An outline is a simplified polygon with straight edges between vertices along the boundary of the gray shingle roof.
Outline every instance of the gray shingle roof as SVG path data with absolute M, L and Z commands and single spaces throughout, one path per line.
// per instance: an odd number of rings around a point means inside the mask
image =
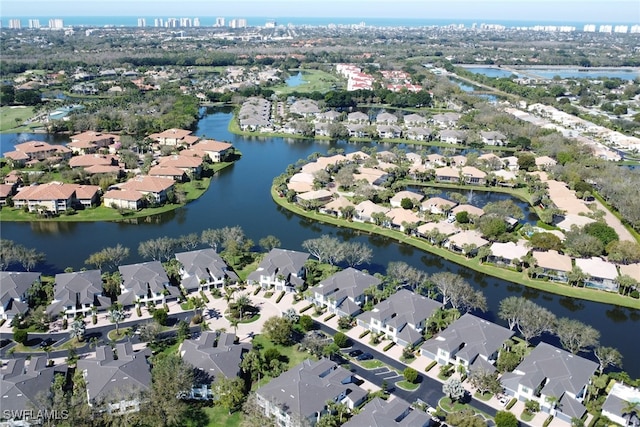
M 290 281 L 292 275 L 296 275 L 303 267 L 309 257 L 308 253 L 275 248 L 266 254 L 256 270 L 249 275 L 247 279 L 258 281 L 261 275 L 271 275 L 275 274 L 284 276 L 287 281 Z
M 371 286 L 377 286 L 382 282 L 377 278 L 354 268 L 350 267 L 337 273 L 320 282 L 314 291 L 324 296 L 331 295 L 337 300 L 341 300 L 344 296 L 348 296 L 354 299 L 362 294 L 364 290 Z
M 421 348 L 436 355 L 439 348 L 445 349 L 449 352 L 460 349 L 455 355 L 473 364 L 476 357 L 481 355 L 487 358 L 497 351 L 503 344 L 506 340 L 512 336 L 515 332 L 467 313 L 455 321 L 436 337 L 433 338 L 424 343 Z
M 14 300 L 21 300 L 31 286 L 36 282 L 40 280 L 40 273 L 30 272 L 14 272 L 0 271 L 0 278 L 0 304 L 4 307 L 7 312 L 15 314 L 26 312 L 27 307 L 23 304 L 14 304 Z
M 42 399 L 48 396 L 50 392 L 50 387 L 54 380 L 54 376 L 56 372 L 66 372 L 66 365 L 60 365 L 55 367 L 46 367 L 46 357 L 42 356 L 32 356 L 29 362 L 23 358 L 6 360 L 6 365 L 2 366 L 0 377 L 0 405 L 3 410 L 12 410 L 17 411 L 32 408 L 40 409 L 42 405 Z
M 169 279 L 162 265 L 158 260 L 149 262 L 120 266 L 119 269 L 122 277 L 124 290 L 117 300 L 124 305 L 131 305 L 135 303 L 136 296 L 141 295 L 146 295 L 148 291 L 155 293 L 162 293 L 165 289 L 169 291 L 171 296 L 177 296 L 180 291 L 169 285 Z
M 353 400 L 358 401 L 366 395 L 366 391 L 351 382 L 352 374 L 334 362 L 324 359 L 313 361 L 308 359 L 282 374 L 257 390 L 257 394 L 270 402 L 275 402 L 284 409 L 286 413 L 305 418 L 311 415 L 324 410 L 327 400 L 333 400 L 342 394 L 353 397 Z
M 151 373 L 147 358 L 151 353 L 148 349 L 138 352 L 134 352 L 130 342 L 116 344 L 117 359 L 114 358 L 113 350 L 107 346 L 96 347 L 96 358 L 81 359 L 77 363 L 78 370 L 82 372 L 86 371 L 85 378 L 88 396 L 92 402 L 104 402 L 117 401 L 147 389 L 151 384 Z
M 543 395 L 560 397 L 567 391 L 575 395 L 581 390 L 598 367 L 597 363 L 575 355 L 546 343 L 541 342 L 520 364 L 513 372 L 504 378 L 503 385 L 513 390 L 517 389 L 518 383 L 534 389 L 541 385 L 546 378 L 546 382 L 541 391 Z
M 428 414 L 417 410 L 413 410 L 407 402 L 397 397 L 389 402 L 376 397 L 364 406 L 358 414 L 354 416 L 351 420 L 343 425 L 343 427 L 388 427 L 392 426 L 411 427 L 424 427 L 429 425 L 431 418 Z
M 237 281 L 238 277 L 233 271 L 229 271 L 226 262 L 211 248 L 207 249 L 177 253 L 175 255 L 176 259 L 181 263 L 186 274 L 183 278 L 181 284 L 188 291 L 199 289 L 201 279 L 209 281 L 213 278 L 228 277 L 229 279 Z
M 68 306 L 75 306 L 78 304 L 92 304 L 99 308 L 102 305 L 110 306 L 111 301 L 107 298 L 97 298 L 103 294 L 102 279 L 100 270 L 88 270 L 86 271 L 56 274 L 55 279 L 54 302 L 46 308 L 49 314 L 56 314 Z
M 208 380 L 212 382 L 216 376 L 221 374 L 229 379 L 237 376 L 239 372 L 239 367 L 243 354 L 251 349 L 249 344 L 234 344 L 236 335 L 232 333 L 221 333 L 210 331 L 205 331 L 196 339 L 185 340 L 180 347 L 180 353 L 184 361 L 190 364 L 208 377 Z

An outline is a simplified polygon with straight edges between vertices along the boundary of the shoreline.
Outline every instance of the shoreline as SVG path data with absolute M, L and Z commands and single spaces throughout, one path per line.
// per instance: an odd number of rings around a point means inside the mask
M 468 68 L 489 68 L 499 70 L 507 70 L 511 69 L 522 70 L 572 70 L 589 72 L 590 71 L 613 71 L 636 72 L 640 73 L 640 67 L 628 66 L 613 66 L 597 67 L 599 66 L 584 67 L 577 65 L 513 65 L 507 64 L 503 65 L 487 64 L 454 64 L 455 67 Z
M 476 258 L 467 258 L 443 248 L 433 246 L 425 240 L 393 230 L 366 223 L 351 222 L 315 212 L 306 211 L 288 202 L 280 196 L 272 185 L 271 190 L 272 199 L 275 203 L 290 212 L 309 219 L 362 232 L 389 238 L 399 243 L 409 245 L 417 249 L 434 254 L 449 261 L 483 274 L 527 287 L 565 297 L 573 298 L 631 309 L 640 309 L 640 300 L 598 290 L 581 287 L 572 287 L 568 285 L 549 281 L 538 281 L 528 278 L 525 271 L 519 272 L 479 263 Z

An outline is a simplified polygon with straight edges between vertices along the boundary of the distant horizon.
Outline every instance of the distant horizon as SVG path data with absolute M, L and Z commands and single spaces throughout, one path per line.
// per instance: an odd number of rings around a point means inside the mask
M 275 0 L 268 2 L 252 0 L 235 0 L 231 2 L 220 2 L 213 0 L 185 0 L 179 3 L 172 0 L 55 0 L 2 0 L 2 19 L 50 16 L 58 18 L 87 17 L 146 17 L 150 16 L 165 17 L 227 17 L 289 19 L 311 18 L 318 19 L 352 19 L 356 21 L 371 19 L 459 20 L 483 22 L 490 21 L 503 21 L 577 23 L 590 22 L 640 24 L 640 2 L 632 0 L 487 0 L 480 2 L 475 0 L 398 0 L 391 2 L 384 0 L 350 0 L 346 1 L 328 0 Z

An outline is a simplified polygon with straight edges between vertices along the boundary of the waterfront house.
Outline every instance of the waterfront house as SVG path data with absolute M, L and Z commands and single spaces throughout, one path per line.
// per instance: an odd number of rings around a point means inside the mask
M 541 272 L 537 274 L 538 277 L 560 282 L 565 283 L 568 281 L 567 275 L 572 269 L 572 262 L 571 257 L 561 254 L 554 250 L 550 250 L 548 251 L 533 251 L 532 254 L 535 266 L 540 268 Z
M 160 261 L 147 262 L 120 266 L 118 268 L 122 278 L 121 293 L 118 297 L 118 302 L 125 307 L 137 306 L 150 304 L 154 306 L 164 304 L 168 301 L 175 300 L 180 296 L 179 290 L 175 287 L 170 285 L 169 279 Z
M 422 339 L 422 334 L 427 321 L 442 304 L 438 302 L 404 289 L 400 289 L 386 300 L 375 305 L 371 311 L 366 311 L 356 317 L 358 325 L 377 333 L 383 333 L 393 341 L 402 346 L 417 345 Z
M 320 112 L 317 101 L 310 99 L 302 99 L 294 101 L 289 108 L 290 113 L 296 114 L 300 115 L 304 117 L 313 117 Z
M 367 114 L 360 112 L 352 112 L 347 115 L 347 122 L 357 124 L 364 124 L 368 125 L 369 123 L 369 117 Z
M 430 128 L 426 127 L 412 127 L 407 130 L 403 132 L 406 138 L 410 140 L 423 141 L 431 141 L 433 132 Z
M 299 427 L 309 425 L 315 425 L 321 416 L 329 412 L 327 405 L 328 401 L 345 404 L 350 410 L 363 403 L 368 393 L 356 384 L 356 380 L 352 373 L 332 361 L 325 359 L 314 361 L 307 359 L 256 390 L 257 403 L 263 409 L 266 416 L 273 418 L 278 426 L 287 427 Z
M 503 243 L 499 242 L 495 242 L 490 245 L 491 254 L 488 258 L 488 261 L 496 264 L 509 266 L 516 264 L 516 261 L 521 261 L 528 253 L 530 249 L 521 242 L 516 243 L 512 242 L 507 242 Z
M 494 365 L 500 350 L 506 341 L 515 333 L 509 329 L 467 313 L 452 323 L 444 330 L 425 342 L 421 347 L 421 354 L 443 365 L 451 364 L 464 366 L 469 371 L 476 369 L 483 369 L 491 371 L 495 371 Z
M 385 139 L 400 138 L 402 135 L 402 130 L 399 126 L 393 125 L 377 125 L 376 128 L 377 133 L 380 138 Z
M 27 302 L 28 292 L 31 287 L 40 281 L 41 273 L 29 272 L 16 272 L 0 271 L 0 319 L 11 320 L 17 316 L 26 314 L 29 309 Z
M 180 263 L 181 286 L 186 293 L 198 292 L 222 287 L 226 284 L 237 284 L 239 279 L 235 272 L 229 269 L 226 263 L 215 250 L 211 248 L 206 249 L 176 253 L 175 257 Z
M 469 256 L 474 256 L 477 252 L 478 248 L 482 247 L 490 243 L 482 237 L 481 233 L 475 230 L 465 230 L 461 232 L 450 236 L 443 246 L 454 252 Z
M 213 140 L 201 140 L 192 146 L 190 150 L 185 150 L 182 155 L 188 155 L 192 153 L 199 153 L 199 157 L 204 157 L 205 154 L 213 163 L 224 162 L 235 152 L 233 145 L 229 143 Z
M 354 221 L 363 222 L 375 222 L 372 216 L 376 213 L 381 213 L 386 215 L 390 209 L 376 204 L 371 201 L 367 200 L 362 202 L 355 206 L 355 210 Z
M 451 222 L 445 221 L 441 221 L 439 222 L 432 222 L 421 225 L 417 227 L 417 235 L 427 239 L 433 244 L 437 243 L 431 238 L 432 234 L 436 231 L 442 234 L 447 237 L 459 232 L 460 230 L 456 224 Z
M 355 213 L 355 205 L 345 197 L 339 196 L 339 197 L 331 201 L 319 209 L 320 212 L 340 218 L 343 216 L 343 209 L 349 207 L 353 207 Z
M 432 423 L 432 419 L 427 413 L 419 409 L 415 409 L 407 402 L 397 397 L 391 400 L 384 400 L 380 397 L 376 397 L 366 404 L 359 412 L 343 425 L 343 427 L 360 427 L 364 426 L 379 427 L 429 427 Z
M 434 169 L 445 166 L 447 165 L 446 158 L 439 154 L 437 154 L 433 153 L 435 154 L 430 154 L 426 156 L 425 161 L 425 165 L 426 167 Z
M 14 151 L 4 153 L 4 157 L 10 159 L 14 166 L 23 166 L 29 161 L 40 161 L 49 160 L 53 158 L 60 158 L 67 159 L 71 157 L 72 151 L 63 145 L 55 145 L 42 141 L 29 141 L 14 145 Z
M 275 248 L 264 256 L 257 269 L 247 277 L 247 284 L 258 284 L 264 289 L 268 289 L 274 287 L 276 291 L 283 291 L 292 292 L 303 285 L 306 273 L 304 266 L 309 257 L 308 253 Z
M 473 217 L 478 218 L 484 215 L 484 209 L 471 205 L 467 204 L 461 204 L 454 207 L 450 210 L 450 215 L 454 216 L 461 212 L 465 211 L 469 215 L 473 223 Z
M 428 122 L 426 118 L 418 114 L 412 113 L 413 114 L 408 114 L 404 116 L 404 122 L 406 126 L 410 127 L 417 126 L 421 126 L 421 127 L 425 126 Z
M 147 348 L 140 351 L 134 351 L 131 342 L 117 343 L 113 349 L 109 346 L 102 346 L 96 347 L 95 354 L 78 360 L 76 370 L 82 374 L 85 382 L 87 395 L 87 403 L 98 410 L 117 415 L 135 412 L 139 412 L 141 394 L 151 387 L 151 368 L 147 359 L 151 354 L 151 350 Z
M 505 135 L 499 132 L 495 131 L 485 131 L 481 132 L 480 131 L 480 135 L 484 144 L 492 146 L 503 146 L 507 144 L 507 139 Z
M 119 139 L 119 135 L 108 134 L 104 134 L 100 132 L 92 131 L 88 131 L 71 136 L 71 141 L 67 144 L 67 148 L 71 149 L 74 153 L 83 155 L 96 153 L 101 150 L 106 149 L 106 150 Z
M 167 199 L 167 195 L 174 187 L 174 181 L 171 179 L 147 176 L 137 176 L 120 185 L 119 188 L 127 190 L 139 191 L 156 203 L 164 203 Z
M 365 297 L 364 293 L 367 288 L 380 286 L 381 281 L 377 278 L 354 268 L 350 267 L 342 270 L 323 280 L 313 289 L 312 302 L 319 306 L 326 306 L 330 312 L 335 313 L 340 316 L 353 316 L 361 312 L 361 307 L 365 301 Z
M 449 129 L 444 129 L 439 132 L 439 137 L 440 141 L 444 143 L 455 144 L 462 144 L 466 141 L 467 137 L 466 133 L 462 131 Z
M 396 115 L 386 112 L 381 112 L 376 116 L 376 120 L 375 120 L 377 124 L 385 124 L 390 125 L 395 124 L 398 122 L 398 118 Z
M 636 427 L 640 426 L 640 406 L 635 412 L 631 412 L 627 409 L 630 402 L 635 402 L 640 405 L 640 390 L 621 383 L 614 383 L 602 407 L 602 416 L 618 425 L 628 427 Z
M 425 195 L 419 193 L 413 192 L 404 190 L 406 191 L 400 191 L 395 194 L 390 200 L 390 204 L 392 208 L 400 208 L 402 203 L 403 198 L 409 199 L 414 205 L 418 205 Z
M 157 160 L 160 167 L 171 167 L 180 169 L 186 173 L 191 178 L 195 179 L 199 178 L 202 172 L 203 162 L 202 157 L 194 156 L 172 155 L 173 156 L 161 157 Z
M 154 177 L 171 179 L 177 182 L 184 182 L 188 180 L 188 177 L 184 170 L 175 167 L 157 165 L 149 168 L 148 176 Z
M 347 123 L 345 126 L 348 132 L 350 137 L 363 138 L 370 136 L 369 128 L 366 125 L 357 123 Z
M 133 190 L 125 190 L 113 189 L 106 192 L 103 197 L 103 206 L 119 209 L 124 209 L 137 210 L 144 207 L 145 199 L 145 195 L 141 192 Z
M 97 269 L 77 272 L 65 273 L 56 274 L 55 278 L 54 295 L 53 300 L 46 310 L 47 314 L 53 317 L 60 315 L 68 319 L 73 319 L 77 317 L 84 317 L 100 310 L 107 310 L 111 305 L 111 299 L 103 294 L 103 287 L 101 271 Z
M 453 208 L 458 204 L 454 202 L 440 197 L 431 197 L 421 203 L 420 208 L 423 212 L 427 212 L 432 214 L 443 215 L 448 215 L 452 208 Z
M 385 215 L 389 218 L 387 226 L 398 230 L 404 232 L 407 224 L 414 224 L 416 225 L 422 222 L 424 220 L 411 210 L 400 208 L 394 208 L 389 210 Z
M 597 363 L 562 350 L 544 342 L 540 342 L 522 362 L 511 372 L 505 373 L 500 379 L 506 393 L 511 396 L 523 402 L 530 400 L 538 402 L 542 411 L 551 414 L 563 421 L 570 422 L 572 418 L 581 418 L 587 410 L 582 404 L 591 377 L 596 371 L 598 367 Z
M 458 113 L 446 112 L 448 113 L 437 114 L 433 115 L 432 118 L 433 122 L 437 124 L 438 126 L 443 127 L 453 126 L 457 123 L 461 116 L 462 115 Z
M 296 197 L 296 202 L 301 206 L 306 209 L 312 209 L 327 203 L 332 199 L 333 193 L 325 189 L 320 189 L 297 194 Z
M 583 271 L 588 276 L 584 281 L 584 286 L 610 291 L 617 292 L 618 288 L 618 284 L 615 282 L 618 276 L 618 272 L 615 264 L 605 261 L 599 257 L 591 257 L 590 259 L 580 258 L 575 259 L 575 265 Z
M 99 187 L 90 185 L 66 184 L 54 181 L 49 183 L 21 188 L 19 192 L 13 198 L 15 207 L 20 208 L 26 206 L 30 212 L 45 212 L 58 213 L 78 207 L 89 207 L 95 205 L 99 197 Z
M 183 360 L 189 365 L 193 367 L 194 375 L 194 382 L 191 389 L 184 398 L 190 400 L 212 400 L 215 396 L 213 395 L 212 384 L 220 377 L 232 379 L 241 375 L 240 364 L 244 355 L 251 350 L 251 343 L 237 343 L 237 338 L 235 334 L 217 331 L 203 331 L 198 338 L 184 340 L 179 347 L 179 352 Z

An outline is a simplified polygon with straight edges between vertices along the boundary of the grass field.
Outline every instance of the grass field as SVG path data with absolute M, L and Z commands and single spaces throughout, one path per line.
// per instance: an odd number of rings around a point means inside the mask
M 13 132 L 22 131 L 29 128 L 22 125 L 22 123 L 33 116 L 34 107 L 14 107 L 4 106 L 0 108 L 0 132 Z
M 433 246 L 425 240 L 414 236 L 409 236 L 401 232 L 367 223 L 351 222 L 315 212 L 306 211 L 299 207 L 287 202 L 285 198 L 279 196 L 273 187 L 271 191 L 273 200 L 282 207 L 301 216 L 342 227 L 346 227 L 372 234 L 377 234 L 437 255 L 445 259 L 490 276 L 536 289 L 563 296 L 638 309 L 640 308 L 640 300 L 635 299 L 617 294 L 586 288 L 573 287 L 569 285 L 530 279 L 525 271 L 521 272 L 513 271 L 480 263 L 478 258 L 467 258 L 462 255 L 456 254 L 444 248 Z
M 288 86 L 285 84 L 278 85 L 271 88 L 278 94 L 289 94 L 293 92 L 312 92 L 317 91 L 322 93 L 327 92 L 335 87 L 341 88 L 345 83 L 337 77 L 321 70 L 306 69 L 304 70 L 290 70 L 293 75 L 298 71 L 301 71 L 303 75 L 303 83 L 297 86 Z

